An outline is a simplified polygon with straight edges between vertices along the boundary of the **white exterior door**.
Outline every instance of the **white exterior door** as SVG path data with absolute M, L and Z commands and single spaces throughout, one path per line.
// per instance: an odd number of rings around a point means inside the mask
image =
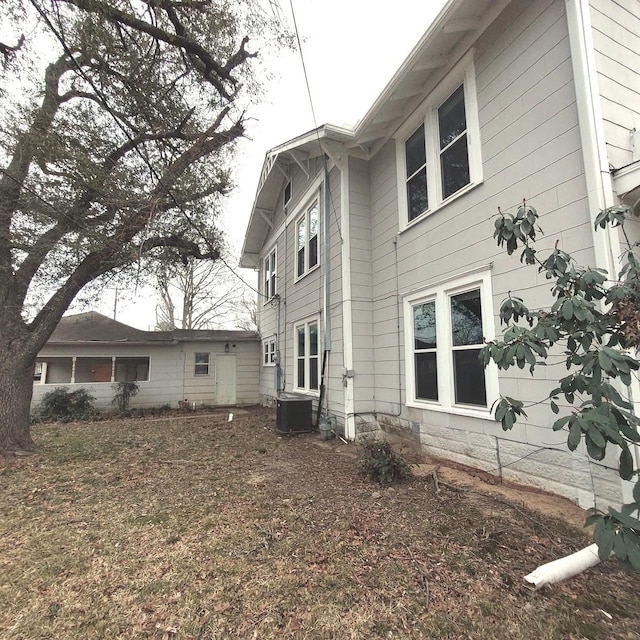
M 236 403 L 236 356 L 232 354 L 216 355 L 216 398 L 215 403 L 219 405 L 232 405 Z

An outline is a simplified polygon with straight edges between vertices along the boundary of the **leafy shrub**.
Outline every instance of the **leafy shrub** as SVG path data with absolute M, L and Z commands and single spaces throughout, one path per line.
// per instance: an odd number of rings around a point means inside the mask
M 67 422 L 75 420 L 85 420 L 94 417 L 97 411 L 94 402 L 95 399 L 93 395 L 83 388 L 70 392 L 64 387 L 58 387 L 43 396 L 37 408 L 37 418 L 42 421 L 54 421 Z
M 137 395 L 139 391 L 139 387 L 136 382 L 128 381 L 121 381 L 112 385 L 115 392 L 114 398 L 112 399 L 111 403 L 117 407 L 121 413 L 128 410 L 131 398 Z
M 405 479 L 411 475 L 411 470 L 409 465 L 403 457 L 393 450 L 389 442 L 382 440 L 372 439 L 362 443 L 358 453 L 359 459 L 359 466 L 362 471 L 367 474 L 369 478 L 382 484 L 390 484 Z

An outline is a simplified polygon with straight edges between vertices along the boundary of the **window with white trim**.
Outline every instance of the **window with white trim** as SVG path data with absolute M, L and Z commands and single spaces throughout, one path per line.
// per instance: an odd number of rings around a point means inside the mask
M 209 375 L 210 354 L 205 352 L 196 352 L 194 355 L 194 376 L 200 376 Z
M 294 325 L 294 339 L 295 383 L 294 390 L 309 392 L 317 392 L 319 388 L 319 355 L 320 351 L 319 336 L 319 323 L 318 318 Z
M 493 334 L 493 309 L 489 273 L 469 277 L 409 296 L 405 300 L 406 369 L 409 405 L 486 412 L 497 395 L 497 371 L 493 365 L 484 369 L 478 357 L 485 338 L 490 339 Z
M 271 338 L 263 342 L 263 366 L 271 366 L 275 365 L 276 348 L 276 344 L 275 339 Z
M 263 293 L 266 301 L 268 301 L 278 292 L 276 291 L 277 285 L 277 263 L 276 248 L 274 247 L 264 260 L 263 263 Z
M 319 200 L 315 199 L 306 209 L 302 216 L 297 219 L 296 226 L 296 277 L 301 278 L 318 265 L 318 247 L 319 225 Z
M 468 56 L 429 97 L 421 109 L 424 116 L 420 121 L 412 120 L 400 131 L 397 142 L 399 196 L 401 215 L 401 227 L 405 227 L 418 219 L 439 208 L 443 203 L 466 191 L 469 187 L 482 181 L 482 165 L 480 151 L 478 113 L 473 60 Z

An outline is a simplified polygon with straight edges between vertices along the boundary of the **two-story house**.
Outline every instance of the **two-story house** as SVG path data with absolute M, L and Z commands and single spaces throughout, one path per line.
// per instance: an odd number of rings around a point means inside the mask
M 594 231 L 593 220 L 601 209 L 633 197 L 640 185 L 640 147 L 634 140 L 640 121 L 640 4 L 627 0 L 450 0 L 366 114 L 352 130 L 324 125 L 267 152 L 244 244 L 241 265 L 260 270 L 259 322 L 262 338 L 261 394 L 264 401 L 295 394 L 315 398 L 350 440 L 368 431 L 394 430 L 411 438 L 433 454 L 564 495 L 585 506 L 619 503 L 629 489 L 607 465 L 592 463 L 584 452 L 568 453 L 564 434 L 551 432 L 553 417 L 543 405 L 528 409 L 529 420 L 504 433 L 491 416 L 490 406 L 501 393 L 531 402 L 543 399 L 563 372 L 552 365 L 532 379 L 527 371 L 483 369 L 476 358 L 484 338 L 491 339 L 499 329 L 498 309 L 509 291 L 518 291 L 532 308 L 551 304 L 549 282 L 495 246 L 492 219 L 499 208 L 513 211 L 524 198 L 541 213 L 542 249 L 558 243 L 581 262 L 616 272 L 621 243 L 614 232 Z

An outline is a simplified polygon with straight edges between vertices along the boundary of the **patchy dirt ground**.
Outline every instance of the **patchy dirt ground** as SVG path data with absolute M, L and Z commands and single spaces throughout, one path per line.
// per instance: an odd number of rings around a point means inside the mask
M 579 511 L 564 501 L 548 499 L 562 514 L 573 513 L 568 523 L 529 508 L 531 494 L 503 493 L 457 471 L 438 470 L 443 482 L 473 489 L 460 491 L 441 485 L 438 493 L 428 472 L 390 490 L 371 484 L 358 471 L 354 445 L 321 442 L 316 434 L 286 438 L 275 434 L 273 412 L 259 408 L 236 412 L 232 423 L 226 413 L 35 427 L 34 435 L 45 451 L 26 459 L 0 459 L 0 637 L 6 640 L 41 638 L 69 639 L 358 638 L 588 638 L 593 639 L 640 638 L 637 577 L 623 573 L 614 562 L 605 563 L 565 583 L 534 594 L 522 587 L 522 577 L 540 564 L 579 549 L 590 541 L 574 524 L 582 519 Z

